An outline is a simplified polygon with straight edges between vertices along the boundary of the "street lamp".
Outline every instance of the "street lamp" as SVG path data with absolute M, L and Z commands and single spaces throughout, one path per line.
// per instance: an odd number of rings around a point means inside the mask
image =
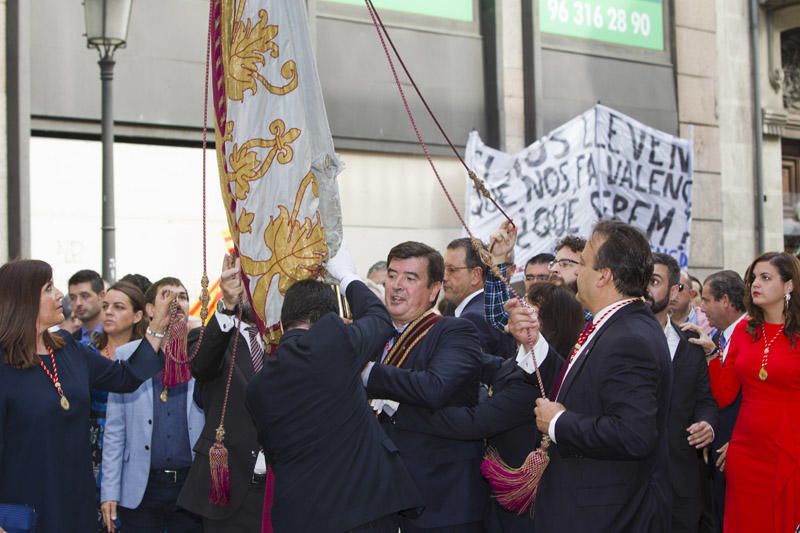
M 102 277 L 112 283 L 116 277 L 113 168 L 113 119 L 112 90 L 113 70 L 115 63 L 113 57 L 116 50 L 125 47 L 132 4 L 132 0 L 84 0 L 87 47 L 97 49 L 99 56 L 100 76 L 102 83 L 102 157 L 103 161 L 102 172 Z

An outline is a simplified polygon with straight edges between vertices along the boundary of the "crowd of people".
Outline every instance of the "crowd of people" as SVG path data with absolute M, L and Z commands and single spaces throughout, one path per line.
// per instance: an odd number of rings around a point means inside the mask
M 0 266 L 0 527 L 5 508 L 36 521 L 37 532 L 419 532 L 794 532 L 800 527 L 800 260 L 776 251 L 758 256 L 742 275 L 726 269 L 699 281 L 667 254 L 653 253 L 643 232 L 619 221 L 600 221 L 588 237 L 565 236 L 550 254 L 537 254 L 524 265 L 522 287 L 512 288 L 516 227 L 505 222 L 485 246 L 496 269 L 488 267 L 470 239 L 454 239 L 442 253 L 420 242 L 399 243 L 361 279 L 345 247 L 325 265 L 349 305 L 350 317 L 330 285 L 316 280 L 297 281 L 287 290 L 281 312 L 282 337 L 276 347 L 265 343 L 245 292 L 238 259 L 226 255 L 220 279 L 222 298 L 204 328 L 188 317 L 189 294 L 176 276 L 152 282 L 134 273 L 108 286 L 96 272 L 82 269 L 69 279 L 67 298 L 54 286 L 52 268 L 42 261 L 18 260 Z M 500 484 L 487 469 L 487 463 L 504 467 Z M 499 493 L 502 484 L 515 490 L 515 502 Z M 530 468 L 544 452 L 550 464 Z

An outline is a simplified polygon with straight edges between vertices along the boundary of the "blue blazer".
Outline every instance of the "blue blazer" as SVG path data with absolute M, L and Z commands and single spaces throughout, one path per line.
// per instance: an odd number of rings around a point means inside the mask
M 153 379 L 148 379 L 136 391 L 124 394 L 110 393 L 108 399 L 103 451 L 101 495 L 101 501 L 115 501 L 127 508 L 136 508 L 140 505 L 148 482 L 150 467 L 150 445 L 152 440 L 153 394 Z M 190 445 L 194 446 L 205 423 L 203 412 L 193 400 L 187 403 L 187 417 Z M 137 340 L 119 347 L 115 353 L 115 358 L 122 361 L 127 360 L 141 341 Z M 187 399 L 192 400 L 196 380 L 191 379 L 188 384 Z
M 666 533 L 671 531 L 671 495 L 667 427 L 672 379 L 672 371 L 668 346 L 663 330 L 645 303 L 635 302 L 617 311 L 596 333 L 565 377 L 556 399 L 567 408 L 555 423 L 556 443 L 550 447 L 550 463 L 543 475 L 536 501 L 533 530 L 539 533 L 586 531 L 601 533 Z
M 432 409 L 454 406 L 472 407 L 477 404 L 482 359 L 480 342 L 471 323 L 463 318 L 445 317 L 434 326 L 411 351 L 402 368 L 375 363 L 368 378 L 367 389 L 369 397 L 393 399 L 403 405 Z M 488 492 L 480 472 L 484 446 L 482 440 L 464 441 L 455 437 L 445 438 L 426 434 L 414 428 L 402 429 L 391 420 L 382 419 L 382 426 L 389 437 L 396 445 L 410 473 L 422 493 L 426 509 L 413 525 L 418 528 L 442 528 L 482 521 Z

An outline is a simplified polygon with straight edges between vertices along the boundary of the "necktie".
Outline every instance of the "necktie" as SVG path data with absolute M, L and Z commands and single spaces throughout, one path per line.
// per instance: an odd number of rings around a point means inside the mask
M 555 401 L 568 369 L 571 362 L 585 342 L 588 337 L 594 329 L 593 319 L 589 319 L 586 323 L 578 338 L 578 339 L 570 357 L 564 361 L 561 371 L 554 382 L 550 392 L 550 399 Z
M 725 337 L 724 333 L 720 333 L 718 340 L 718 346 L 720 359 L 720 363 L 724 366 L 724 358 L 723 356 L 724 350 L 727 344 L 727 340 Z
M 253 366 L 255 373 L 259 372 L 263 367 L 264 352 L 258 338 L 260 334 L 257 327 L 251 326 L 245 328 L 248 335 L 248 344 L 250 349 L 250 353 Z

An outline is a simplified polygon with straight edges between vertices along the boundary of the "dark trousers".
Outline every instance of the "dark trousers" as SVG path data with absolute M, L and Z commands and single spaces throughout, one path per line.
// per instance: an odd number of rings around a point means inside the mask
M 345 533 L 397 533 L 399 526 L 399 516 L 396 514 L 392 514 L 349 530 Z
M 714 528 L 715 533 L 723 533 L 723 528 L 724 514 L 726 485 L 725 474 L 717 469 L 714 474 L 714 477 L 712 481 L 712 509 Z
M 408 520 L 402 518 L 400 531 L 403 533 L 483 533 L 485 530 L 483 522 L 477 522 L 434 528 L 419 528 L 415 526 Z
M 200 520 L 190 513 L 177 507 L 176 502 L 189 468 L 180 471 L 176 474 L 155 471 L 151 471 L 141 504 L 135 509 L 130 509 L 120 506 L 118 512 L 122 532 L 151 533 L 202 533 L 202 526 Z
M 260 533 L 262 525 L 262 517 L 264 500 L 265 486 L 262 482 L 261 484 L 251 484 L 242 504 L 231 516 L 225 519 L 214 520 L 203 517 L 203 533 Z

